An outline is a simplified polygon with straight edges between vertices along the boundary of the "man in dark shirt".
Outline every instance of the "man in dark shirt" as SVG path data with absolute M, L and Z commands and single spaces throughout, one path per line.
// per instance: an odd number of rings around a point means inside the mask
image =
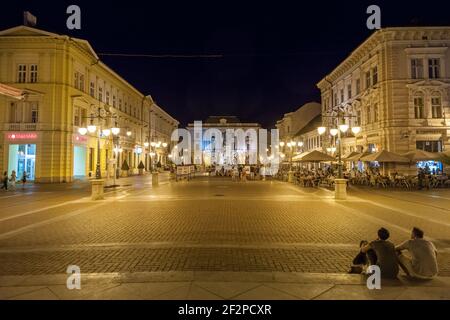
M 361 252 L 367 253 L 371 265 L 376 265 L 380 267 L 381 275 L 384 278 L 397 278 L 398 273 L 399 271 L 398 258 L 396 253 L 395 246 L 392 242 L 388 241 L 390 234 L 388 230 L 384 228 L 378 229 L 378 239 L 371 242 L 367 245 L 361 248 Z

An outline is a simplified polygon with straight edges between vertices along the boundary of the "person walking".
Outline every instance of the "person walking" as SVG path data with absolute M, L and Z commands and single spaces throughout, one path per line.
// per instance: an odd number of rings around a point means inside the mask
M 436 248 L 432 242 L 424 239 L 424 233 L 421 229 L 414 227 L 411 233 L 411 239 L 406 241 L 395 247 L 398 253 L 398 258 L 400 266 L 409 277 L 420 279 L 431 279 L 438 274 L 437 252 Z M 402 251 L 408 251 L 411 257 L 406 256 Z
M 2 181 L 1 179 L 2 184 L 1 189 L 5 189 L 6 192 L 8 189 L 8 176 L 7 171 L 5 171 L 2 177 Z
M 22 185 L 22 189 L 26 188 L 25 187 L 25 185 L 27 181 L 27 173 L 28 172 L 24 171 L 21 179 Z
M 13 170 L 11 174 L 11 176 L 9 180 L 11 184 L 11 190 L 16 190 L 16 182 L 17 178 L 15 170 Z

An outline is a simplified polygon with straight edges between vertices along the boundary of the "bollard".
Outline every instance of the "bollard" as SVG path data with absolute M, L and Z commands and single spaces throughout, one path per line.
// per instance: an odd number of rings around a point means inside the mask
M 159 184 L 159 175 L 157 171 L 155 172 L 153 172 L 152 175 L 152 185 L 153 187 L 157 187 Z
M 335 199 L 338 200 L 346 200 L 347 196 L 347 180 L 345 179 L 335 179 Z
M 91 180 L 91 196 L 92 200 L 103 200 L 104 198 L 104 180 L 102 179 L 93 179 L 95 180 Z

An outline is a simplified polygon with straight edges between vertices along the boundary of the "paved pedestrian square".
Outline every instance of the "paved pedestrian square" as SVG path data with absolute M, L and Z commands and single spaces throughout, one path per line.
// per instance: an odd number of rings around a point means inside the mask
M 443 282 L 435 287 L 447 286 L 450 272 L 450 192 L 447 188 L 428 191 L 386 191 L 382 189 L 350 188 L 348 200 L 336 202 L 332 191 L 322 188 L 305 188 L 279 181 L 261 181 L 233 182 L 229 179 L 213 177 L 197 177 L 190 181 L 175 182 L 162 173 L 159 187 L 152 187 L 151 178 L 146 176 L 122 179 L 120 188 L 108 190 L 104 201 L 92 201 L 89 196 L 89 185 L 85 184 L 63 187 L 38 185 L 14 192 L 0 194 L 0 200 L 3 209 L 0 214 L 0 295 L 6 298 L 15 297 L 34 292 L 30 297 L 71 298 L 64 290 L 67 266 L 78 265 L 83 275 L 115 275 L 114 279 L 121 275 L 141 275 L 139 283 L 148 282 L 148 277 L 160 276 L 152 282 L 162 282 L 163 292 L 169 284 L 174 292 L 173 297 L 204 295 L 208 299 L 208 286 L 222 288 L 218 298 L 226 299 L 233 298 L 251 299 L 270 295 L 276 290 L 297 299 L 333 298 L 350 283 L 341 284 L 340 276 L 356 279 L 346 274 L 361 239 L 373 240 L 380 226 L 388 227 L 394 244 L 407 239 L 413 225 L 422 228 L 438 248 L 439 275 Z M 86 298 L 126 297 L 126 281 L 107 281 L 84 294 Z M 330 279 L 317 286 L 317 280 L 303 282 L 304 296 L 288 283 L 295 283 L 299 280 L 273 281 L 275 275 L 319 275 L 319 279 Z M 185 278 L 179 279 L 180 289 L 172 282 L 160 281 L 166 274 L 187 275 L 191 273 L 202 274 L 198 279 Z M 351 283 L 352 293 L 368 289 L 357 275 L 356 283 Z M 408 286 L 400 288 L 388 292 L 395 297 L 408 297 Z M 26 286 L 19 280 L 8 283 L 9 279 L 38 279 Z M 253 282 L 246 284 L 238 278 L 245 273 Z M 228 275 L 224 284 L 224 280 L 207 278 L 216 275 Z M 122 285 L 116 295 L 108 289 Z M 140 298 L 151 298 L 159 295 L 143 294 Z M 59 281 L 47 283 L 53 277 Z M 281 294 L 272 297 L 287 298 Z M 258 276 L 269 275 L 267 279 Z

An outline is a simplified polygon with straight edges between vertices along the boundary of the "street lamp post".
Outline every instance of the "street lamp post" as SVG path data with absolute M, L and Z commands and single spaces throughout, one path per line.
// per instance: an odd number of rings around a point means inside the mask
M 88 134 L 88 132 L 92 134 L 97 133 L 97 159 L 95 176 L 95 180 L 92 180 L 92 199 L 97 200 L 103 199 L 104 180 L 102 179 L 101 170 L 101 151 L 100 142 L 102 135 L 105 137 L 109 137 L 112 133 L 114 137 L 120 133 L 120 129 L 116 126 L 110 129 L 108 128 L 102 128 L 102 121 L 109 119 L 115 119 L 116 115 L 106 111 L 102 108 L 98 107 L 97 111 L 89 116 L 84 118 L 90 119 L 90 125 L 87 126 L 87 128 L 79 128 L 78 132 L 82 135 Z M 96 119 L 99 125 L 98 127 L 93 123 Z M 115 178 L 115 172 L 113 177 Z M 115 179 L 114 180 L 114 186 L 115 184 Z
M 345 133 L 349 130 L 350 126 L 345 123 L 345 119 L 350 118 L 355 118 L 355 116 L 349 115 L 344 115 L 337 111 L 337 115 L 324 115 L 321 117 L 327 118 L 331 118 L 333 123 L 337 120 L 337 126 L 329 129 L 330 134 L 335 138 L 337 137 L 338 149 L 337 147 L 338 157 L 338 179 L 335 179 L 335 199 L 342 200 L 346 199 L 346 192 L 347 182 L 343 176 L 342 148 L 342 133 L 346 134 Z M 327 127 L 320 127 L 317 129 L 320 136 L 327 131 Z M 360 132 L 361 128 L 356 126 L 351 129 L 355 136 Z

